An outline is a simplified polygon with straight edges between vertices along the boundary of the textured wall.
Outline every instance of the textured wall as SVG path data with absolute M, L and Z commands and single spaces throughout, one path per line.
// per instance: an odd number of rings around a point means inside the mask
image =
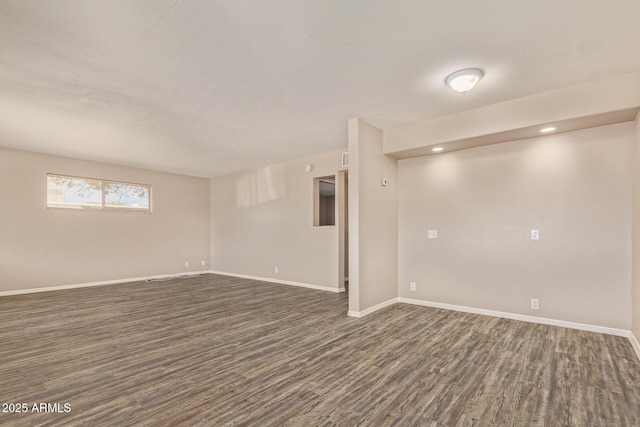
M 213 179 L 211 187 L 212 209 L 212 264 L 215 271 L 248 275 L 339 289 L 338 272 L 338 235 L 337 226 L 313 227 L 313 178 L 334 175 L 340 168 L 340 152 L 334 152 Z M 305 172 L 307 163 L 314 167 L 310 173 Z
M 359 119 L 350 119 L 349 124 L 349 144 L 350 160 L 349 183 L 349 225 L 350 235 L 349 256 L 350 264 L 349 275 L 350 294 L 349 309 L 353 312 L 361 312 L 397 297 L 398 257 L 398 195 L 397 160 L 391 158 L 382 154 L 382 131 L 375 127 Z M 388 186 L 382 186 L 381 181 L 385 177 L 388 181 Z
M 399 161 L 399 296 L 403 297 L 624 329 L 631 328 L 631 155 L 634 125 L 626 123 Z M 530 310 L 530 298 L 540 299 L 540 310 Z M 530 239 L 530 229 L 540 229 L 540 241 Z M 428 229 L 438 229 L 438 239 L 427 239 Z M 417 282 L 417 291 L 410 291 L 410 282 Z
M 640 112 L 635 121 L 635 135 L 633 155 L 633 221 L 633 266 L 632 307 L 632 331 L 637 341 L 640 340 Z
M 15 290 L 113 280 L 207 269 L 210 258 L 209 235 L 210 217 L 209 180 L 185 176 L 14 150 L 0 149 L 0 195 L 2 202 L 0 213 L 0 291 Z M 153 214 L 74 211 L 46 208 L 46 177 L 48 173 L 148 184 L 152 185 Z M 184 262 L 189 261 L 190 267 L 185 269 Z M 202 259 L 208 263 L 205 267 L 201 266 Z

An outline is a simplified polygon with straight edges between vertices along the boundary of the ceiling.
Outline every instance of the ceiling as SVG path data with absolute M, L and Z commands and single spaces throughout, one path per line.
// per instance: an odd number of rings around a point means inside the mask
M 58 0 L 54 1 L 4 0 L 0 2 L 0 146 L 206 177 L 217 176 L 347 147 L 347 119 L 358 116 L 384 129 L 551 90 L 640 70 L 640 1 L 564 0 L 509 1 L 429 0 L 364 1 L 324 0 L 201 1 L 157 0 Z M 446 75 L 463 67 L 480 67 L 486 74 L 475 89 L 463 97 L 443 85 Z

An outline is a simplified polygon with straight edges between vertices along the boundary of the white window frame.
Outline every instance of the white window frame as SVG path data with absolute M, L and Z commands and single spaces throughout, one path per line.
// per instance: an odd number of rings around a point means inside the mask
M 47 189 L 46 196 L 46 205 L 48 210 L 56 210 L 102 212 L 112 212 L 133 213 L 152 214 L 152 185 L 139 183 L 101 179 L 97 178 L 84 177 L 51 173 L 46 173 L 46 180 Z M 58 205 L 53 207 L 49 200 L 49 189 L 48 187 L 49 177 L 55 177 L 80 180 L 95 181 L 100 182 L 101 205 L 93 207 L 77 207 Z M 143 187 L 147 188 L 148 198 L 148 208 L 119 207 L 107 206 L 105 199 L 105 184 L 120 184 Z

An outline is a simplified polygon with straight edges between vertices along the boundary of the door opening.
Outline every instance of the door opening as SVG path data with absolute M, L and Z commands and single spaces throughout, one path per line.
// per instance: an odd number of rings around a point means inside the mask
M 338 242 L 339 246 L 338 251 L 339 261 L 338 259 L 339 271 L 339 284 L 341 288 L 344 287 L 348 292 L 349 272 L 349 235 L 348 212 L 348 171 L 338 171 L 336 178 L 337 194 L 336 212 L 338 228 Z

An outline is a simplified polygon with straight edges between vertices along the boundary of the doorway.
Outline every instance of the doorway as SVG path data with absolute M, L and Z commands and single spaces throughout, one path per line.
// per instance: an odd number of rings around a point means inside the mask
M 348 171 L 339 171 L 336 176 L 336 197 L 337 195 L 336 211 L 338 230 L 338 267 L 338 275 L 339 287 L 348 291 L 349 275 L 349 239 L 348 206 Z

